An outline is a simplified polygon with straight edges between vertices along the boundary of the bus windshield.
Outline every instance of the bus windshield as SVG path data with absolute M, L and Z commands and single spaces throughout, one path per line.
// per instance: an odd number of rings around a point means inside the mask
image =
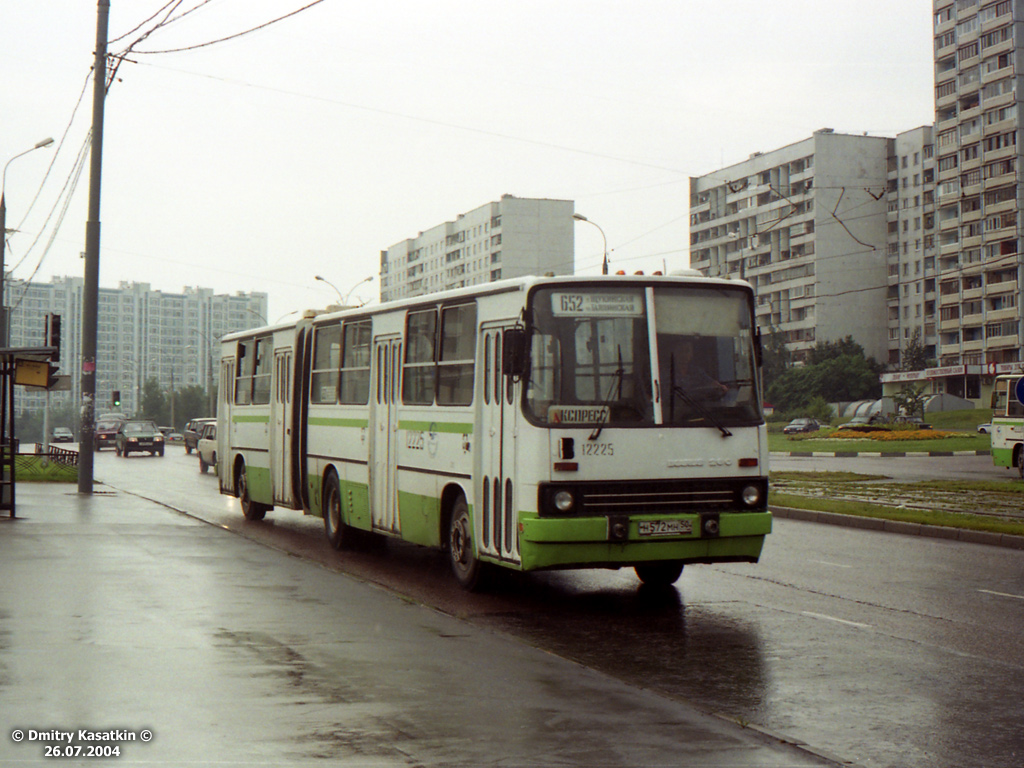
M 597 425 L 626 427 L 665 424 L 683 426 L 734 426 L 760 423 L 762 416 L 753 350 L 753 319 L 748 292 L 736 288 L 674 285 L 644 287 L 540 287 L 532 293 L 529 306 L 530 328 L 530 370 L 525 397 L 526 414 L 535 422 L 552 426 Z

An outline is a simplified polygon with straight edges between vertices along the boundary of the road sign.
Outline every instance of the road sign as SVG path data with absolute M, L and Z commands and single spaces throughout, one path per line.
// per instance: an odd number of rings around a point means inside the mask
M 1019 403 L 1024 404 L 1024 376 L 1017 379 L 1015 386 L 1015 395 Z
M 15 358 L 14 384 L 32 386 L 47 389 L 52 388 L 57 382 L 56 367 L 46 361 L 43 361 Z

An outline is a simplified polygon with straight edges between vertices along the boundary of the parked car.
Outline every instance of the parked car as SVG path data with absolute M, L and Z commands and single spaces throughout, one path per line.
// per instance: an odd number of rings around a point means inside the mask
M 820 430 L 824 425 L 812 418 L 795 418 L 783 428 L 783 434 L 792 434 L 814 432 Z
M 112 447 L 116 448 L 117 442 L 117 434 L 121 425 L 125 423 L 125 419 L 103 416 L 98 420 L 94 429 L 94 449 L 97 452 L 106 447 Z
M 116 441 L 117 456 L 126 457 L 132 452 L 147 452 L 154 456 L 164 456 L 164 437 L 154 422 L 142 420 L 123 421 L 117 432 Z
M 849 422 L 839 425 L 837 430 L 866 431 L 873 431 L 877 428 L 874 426 L 883 420 L 879 415 L 867 416 L 854 416 Z
M 74 434 L 69 428 L 61 427 L 56 427 L 53 429 L 51 441 L 52 443 L 63 442 L 74 442 Z
M 206 473 L 211 466 L 216 468 L 217 460 L 216 449 L 217 451 L 217 426 L 216 421 L 203 425 L 197 444 L 197 452 L 199 459 L 199 465 L 201 473 Z
M 917 428 L 926 430 L 932 428 L 932 424 L 925 423 L 920 417 L 898 416 L 894 418 L 894 423 L 899 424 L 910 425 Z
M 184 437 L 184 442 L 186 453 L 189 454 L 196 449 L 200 433 L 204 424 L 217 422 L 215 418 L 198 418 L 189 421 L 185 426 Z
M 991 427 L 992 427 L 991 423 L 982 423 L 984 424 L 979 424 L 977 428 L 977 432 L 983 434 L 991 434 Z

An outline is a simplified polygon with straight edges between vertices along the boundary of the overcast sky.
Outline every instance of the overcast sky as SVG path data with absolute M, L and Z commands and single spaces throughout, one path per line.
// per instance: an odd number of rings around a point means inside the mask
M 818 0 L 515 0 L 372 0 L 326 0 L 268 28 L 216 45 L 166 53 L 236 34 L 301 8 L 312 0 L 183 0 L 178 9 L 202 8 L 152 33 L 120 67 L 106 102 L 102 189 L 101 287 L 137 280 L 169 293 L 200 285 L 220 292 L 265 291 L 270 295 L 269 319 L 336 300 L 334 290 L 313 278 L 320 274 L 345 293 L 368 275 L 376 278 L 353 295 L 375 300 L 380 250 L 504 195 L 575 200 L 575 209 L 600 225 L 607 236 L 613 270 L 688 267 L 688 179 L 806 138 L 816 129 L 889 136 L 933 121 L 931 0 L 866 0 L 839 4 Z M 96 0 L 0 0 L 0 164 L 49 135 L 58 143 L 17 159 L 6 172 L 7 227 L 17 227 L 6 262 L 16 280 L 82 275 L 89 178 L 88 162 L 69 202 L 66 194 L 91 121 L 92 89 L 87 83 L 96 38 Z M 110 0 L 110 52 L 124 51 L 141 33 L 131 31 L 166 5 L 162 0 Z M 599 274 L 602 243 L 596 228 L 576 225 L 576 272 Z

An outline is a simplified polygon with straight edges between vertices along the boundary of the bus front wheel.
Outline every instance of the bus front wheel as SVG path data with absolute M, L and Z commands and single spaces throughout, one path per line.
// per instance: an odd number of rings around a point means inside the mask
M 447 548 L 452 571 L 460 585 L 466 590 L 473 591 L 479 585 L 482 565 L 474 553 L 471 522 L 467 503 L 463 496 L 459 496 L 453 507 L 449 524 Z
M 267 505 L 253 501 L 250 495 L 247 484 L 245 466 L 243 465 L 239 467 L 236 479 L 236 487 L 243 514 L 246 520 L 255 521 L 260 521 L 264 518 L 268 509 Z
M 654 587 L 666 587 L 675 583 L 681 575 L 684 567 L 683 563 L 673 562 L 659 562 L 635 565 L 634 569 L 639 579 L 645 584 Z
M 349 543 L 350 535 L 350 528 L 342 519 L 342 504 L 339 479 L 332 471 L 325 480 L 322 507 L 326 537 L 335 550 L 340 550 Z

